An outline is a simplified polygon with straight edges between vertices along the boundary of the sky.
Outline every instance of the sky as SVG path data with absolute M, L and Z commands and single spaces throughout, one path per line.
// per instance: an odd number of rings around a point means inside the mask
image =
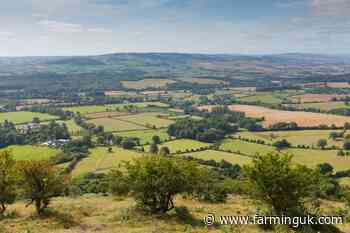
M 307 53 L 350 54 L 350 0 L 1 0 L 0 9 L 0 56 L 49 56 L 72 55 L 86 55 L 125 52 L 166 52 L 228 54 L 269 54 L 298 52 Z

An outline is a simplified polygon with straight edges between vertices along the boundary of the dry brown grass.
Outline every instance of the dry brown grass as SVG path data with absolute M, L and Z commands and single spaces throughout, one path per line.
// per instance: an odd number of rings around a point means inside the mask
M 343 126 L 345 122 L 350 122 L 350 117 L 332 115 L 328 114 L 313 113 L 309 112 L 305 112 L 287 111 L 275 110 L 263 107 L 258 106 L 240 105 L 231 105 L 230 109 L 237 111 L 243 112 L 247 114 L 247 116 L 256 118 L 265 117 L 264 126 L 269 126 L 279 122 L 296 122 L 299 126 L 304 127 L 309 127 L 318 126 L 322 124 L 326 125 L 330 125 L 334 124 L 339 127 Z
M 266 232 L 253 225 L 221 226 L 205 227 L 202 221 L 203 217 L 210 213 L 215 213 L 216 216 L 223 215 L 233 215 L 237 216 L 254 215 L 256 208 L 250 200 L 237 196 L 229 199 L 227 203 L 219 204 L 210 204 L 188 199 L 184 199 L 179 197 L 175 200 L 175 204 L 178 209 L 174 210 L 163 216 L 151 216 L 140 211 L 135 208 L 135 203 L 131 198 L 124 199 L 94 195 L 87 195 L 77 198 L 58 198 L 52 201 L 51 209 L 46 217 L 38 218 L 35 214 L 33 207 L 25 208 L 25 203 L 19 202 L 9 207 L 9 212 L 16 213 L 11 217 L 0 220 L 0 231 L 8 233 L 23 233 L 27 232 L 36 233 L 92 233 L 96 232 L 103 233 L 179 233 L 187 232 L 194 233 L 223 233 L 227 232 L 234 233 L 261 233 Z M 337 203 L 328 202 L 323 205 L 328 209 L 343 207 Z M 341 226 L 344 232 L 349 232 L 348 224 Z M 289 233 L 285 228 L 278 233 Z M 277 231 L 268 231 L 271 233 L 277 233 Z
M 142 79 L 144 80 L 136 81 L 123 81 L 121 82 L 123 86 L 127 87 L 125 88 L 138 89 L 143 89 L 151 87 L 157 88 L 164 87 L 168 84 L 176 83 L 175 82 L 174 80 L 166 79 Z

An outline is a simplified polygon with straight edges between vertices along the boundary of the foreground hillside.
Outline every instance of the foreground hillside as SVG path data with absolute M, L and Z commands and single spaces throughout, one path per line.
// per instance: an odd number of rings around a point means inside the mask
M 9 216 L 2 219 L 0 226 L 0 233 L 66 233 L 90 233 L 94 232 L 107 233 L 152 233 L 156 232 L 161 233 L 178 233 L 182 232 L 201 233 L 211 232 L 216 233 L 224 232 L 241 233 L 251 233 L 272 232 L 270 231 L 264 231 L 258 227 L 252 225 L 230 226 L 222 226 L 206 227 L 203 223 L 203 217 L 210 213 L 214 213 L 217 215 L 235 215 L 239 216 L 254 215 L 256 212 L 253 202 L 242 197 L 231 197 L 225 204 L 210 204 L 182 198 L 178 197 L 175 204 L 177 208 L 162 216 L 154 216 L 143 214 L 140 210 L 136 210 L 134 200 L 127 198 L 117 198 L 108 196 L 92 195 L 85 195 L 77 198 L 58 198 L 52 201 L 52 209 L 47 213 L 45 217 L 40 218 L 36 216 L 34 208 L 30 207 L 25 207 L 25 203 L 19 202 L 9 207 Z M 329 214 L 334 214 L 344 206 L 338 203 L 327 202 L 323 203 L 323 207 L 328 210 L 333 210 Z M 346 224 L 338 227 L 345 233 L 350 231 L 350 226 Z M 287 233 L 287 229 L 281 229 L 279 232 Z

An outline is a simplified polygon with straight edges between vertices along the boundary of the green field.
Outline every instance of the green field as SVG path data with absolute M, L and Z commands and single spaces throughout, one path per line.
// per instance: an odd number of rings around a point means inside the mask
M 259 102 L 269 104 L 278 104 L 282 103 L 284 97 L 285 99 L 288 95 L 286 93 L 280 94 L 282 93 L 258 93 L 254 95 L 244 96 L 239 98 L 239 100 L 246 102 Z
M 313 108 L 318 109 L 325 111 L 329 111 L 333 109 L 348 108 L 350 108 L 350 105 L 347 105 L 343 102 L 323 102 L 321 103 L 312 103 L 296 104 L 290 105 L 290 106 L 301 109 L 309 108 Z
M 267 143 L 272 143 L 278 140 L 285 139 L 293 145 L 296 146 L 301 145 L 305 145 L 317 147 L 318 140 L 323 139 L 327 139 L 328 146 L 332 146 L 334 145 L 340 147 L 342 146 L 342 141 L 336 141 L 329 139 L 330 132 L 341 132 L 341 130 L 307 130 L 303 131 L 299 130 L 300 131 L 289 131 L 253 132 L 240 132 L 234 136 L 240 136 L 246 138 L 257 140 L 263 140 Z
M 282 151 L 282 153 L 285 153 L 294 155 L 293 160 L 299 164 L 303 164 L 310 167 L 314 167 L 319 164 L 324 163 L 330 163 L 337 171 L 350 169 L 350 157 L 343 157 L 337 156 L 337 150 L 310 150 L 290 148 Z M 223 144 L 219 147 L 224 150 L 230 150 L 234 152 L 241 151 L 239 152 L 246 154 L 251 155 L 262 154 L 260 155 L 266 154 L 270 152 L 277 152 L 274 147 L 254 143 L 250 143 L 239 140 L 232 140 L 228 139 L 223 142 Z
M 41 120 L 39 121 L 44 121 L 56 119 L 58 117 L 47 114 L 41 113 L 28 112 L 24 111 L 19 111 L 21 112 L 12 112 L 0 113 L 0 122 L 5 122 L 3 121 L 7 120 L 15 124 L 21 124 L 25 123 L 32 122 L 32 121 L 34 117 L 37 117 Z
M 164 118 L 167 116 L 163 114 L 155 112 L 150 112 L 152 113 L 146 113 L 134 114 L 126 116 L 116 117 L 113 119 L 120 119 L 129 122 L 142 125 L 146 127 L 151 127 L 155 126 L 157 128 L 161 128 L 166 127 L 173 123 L 175 121 Z M 165 117 L 158 117 L 160 116 L 164 116 Z
M 44 146 L 40 146 L 22 145 L 16 145 L 14 146 L 10 146 L 6 148 L 0 150 L 0 151 L 7 150 L 11 150 L 14 156 L 14 159 L 19 160 L 45 160 L 59 153 L 59 150 L 58 150 Z
M 243 165 L 248 164 L 251 162 L 251 158 L 244 156 L 232 153 L 230 153 L 219 151 L 208 150 L 204 151 L 196 152 L 186 154 L 183 156 L 191 156 L 195 158 L 206 160 L 214 160 L 218 162 L 221 162 L 219 161 L 223 160 L 227 161 L 233 164 Z
M 160 137 L 161 140 L 164 140 L 169 138 L 169 136 L 166 131 L 166 129 L 162 129 L 158 130 L 139 130 L 131 131 L 116 133 L 115 135 L 121 136 L 124 137 L 136 137 L 140 139 L 140 143 L 142 144 L 151 143 L 152 141 L 152 137 L 156 135 Z
M 116 111 L 117 109 L 122 110 L 126 107 L 129 106 L 133 106 L 139 108 L 144 108 L 150 106 L 167 107 L 168 105 L 158 102 L 143 102 L 139 103 L 121 104 L 99 105 L 83 106 L 68 107 L 64 108 L 64 110 L 74 112 L 76 113 L 79 112 L 82 114 L 110 111 Z
M 89 151 L 91 152 L 88 157 L 79 162 L 75 169 L 73 170 L 72 175 L 74 177 L 90 172 L 105 172 L 115 167 L 123 161 L 129 161 L 135 158 L 142 156 L 143 155 L 133 151 L 126 150 L 119 148 L 113 147 L 113 153 L 108 153 L 108 152 L 106 147 L 98 147 Z
M 119 120 L 116 118 L 99 118 L 97 119 L 90 120 L 87 122 L 90 122 L 98 126 L 103 126 L 106 132 L 129 131 L 127 130 L 139 130 L 148 129 L 145 127 L 132 123 Z
M 186 150 L 197 149 L 201 148 L 202 147 L 206 147 L 210 145 L 209 143 L 206 143 L 194 140 L 188 139 L 177 139 L 179 140 L 170 141 L 159 145 L 159 149 L 160 148 L 163 146 L 167 146 L 170 150 L 171 153 L 175 153 L 178 151 L 185 152 Z M 145 147 L 146 151 L 148 151 L 148 147 Z

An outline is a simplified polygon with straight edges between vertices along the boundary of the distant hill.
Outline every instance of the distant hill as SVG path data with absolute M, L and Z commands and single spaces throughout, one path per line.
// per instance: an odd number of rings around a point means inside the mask
M 87 66 L 104 65 L 106 64 L 102 62 L 88 57 L 73 57 L 71 58 L 65 58 L 53 61 L 48 62 L 45 64 L 54 65 L 68 65 L 83 66 Z
M 205 76 L 231 77 L 235 78 L 240 77 L 256 78 L 257 77 L 306 77 L 312 75 L 338 75 L 350 73 L 350 57 L 315 54 L 303 54 L 295 53 L 271 55 L 207 54 L 167 53 L 116 53 L 111 54 L 88 56 L 44 57 L 20 57 L 14 58 L 4 57 L 0 57 L 0 76 L 12 74 L 55 73 L 65 74 L 107 72 L 110 74 L 118 74 L 131 77 L 136 75 L 153 76 Z

